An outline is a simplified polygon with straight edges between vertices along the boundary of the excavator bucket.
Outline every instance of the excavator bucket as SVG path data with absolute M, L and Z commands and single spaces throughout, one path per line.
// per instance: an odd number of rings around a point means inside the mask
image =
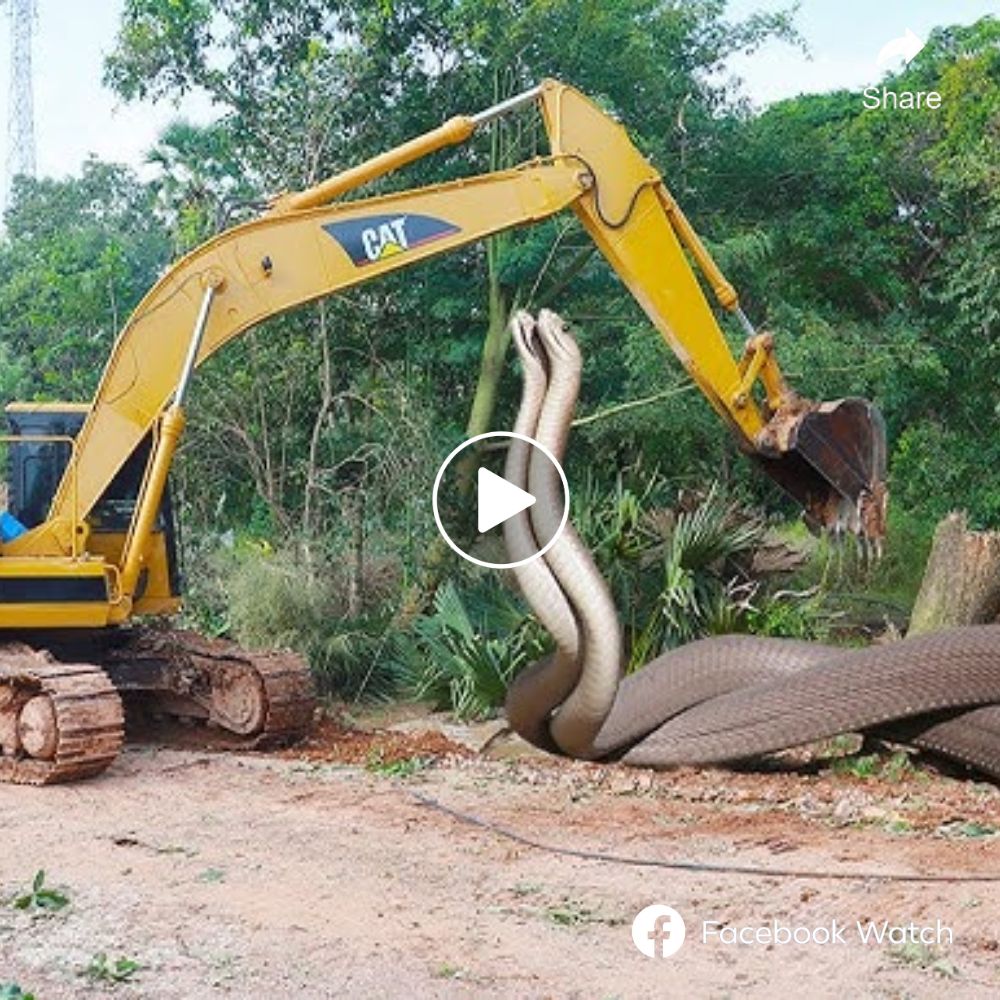
M 803 506 L 808 526 L 815 531 L 826 529 L 838 535 L 846 531 L 856 534 L 878 556 L 881 552 L 885 531 L 887 492 L 885 481 L 886 459 L 885 425 L 880 412 L 871 402 L 860 398 L 847 398 L 830 402 L 817 403 L 793 397 L 775 413 L 757 439 L 755 458 L 769 475 Z

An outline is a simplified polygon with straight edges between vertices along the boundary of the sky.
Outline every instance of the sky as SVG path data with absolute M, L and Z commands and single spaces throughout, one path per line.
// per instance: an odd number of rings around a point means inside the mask
M 785 44 L 771 43 L 749 57 L 740 55 L 730 59 L 730 69 L 743 79 L 746 92 L 758 106 L 802 93 L 823 92 L 842 88 L 859 89 L 879 81 L 886 67 L 877 65 L 878 54 L 886 43 L 905 34 L 908 28 L 924 41 L 934 26 L 953 24 L 970 24 L 987 14 L 1000 15 L 1000 0 L 802 0 L 796 20 L 797 28 L 806 41 L 811 58 Z M 791 0 L 730 0 L 727 8 L 732 18 L 744 17 L 753 12 L 781 10 L 791 5 Z
M 199 123 L 210 120 L 213 111 L 206 98 L 188 97 L 178 108 L 169 102 L 123 106 L 101 83 L 103 59 L 113 44 L 123 0 L 37 0 L 39 11 L 33 51 L 36 143 L 38 174 L 58 177 L 77 172 L 88 154 L 142 168 L 145 154 L 162 128 L 178 115 Z M 773 43 L 751 56 L 733 56 L 729 69 L 744 80 L 746 94 L 759 106 L 802 92 L 819 92 L 843 87 L 858 88 L 877 81 L 882 73 L 875 60 L 883 45 L 910 29 L 923 39 L 934 25 L 942 23 L 970 23 L 987 13 L 1000 14 L 1000 0 L 802 0 L 797 22 L 810 50 L 811 59 L 785 44 Z M 0 170 L 5 170 L 10 64 L 9 22 L 5 13 L 0 13 L 0 138 L 4 139 Z M 729 0 L 730 16 L 739 18 L 755 10 L 776 10 L 788 6 L 791 0 Z
M 37 0 L 38 11 L 32 55 L 37 173 L 57 177 L 78 172 L 82 161 L 92 152 L 102 159 L 124 162 L 139 168 L 160 131 L 173 119 L 181 115 L 194 121 L 209 121 L 213 110 L 206 98 L 187 99 L 178 109 L 169 102 L 153 104 L 124 104 L 102 85 L 103 60 L 113 45 L 124 0 Z M 8 132 L 8 94 L 10 71 L 10 23 L 5 11 L 0 13 L 0 138 L 3 142 L 0 171 L 6 172 Z

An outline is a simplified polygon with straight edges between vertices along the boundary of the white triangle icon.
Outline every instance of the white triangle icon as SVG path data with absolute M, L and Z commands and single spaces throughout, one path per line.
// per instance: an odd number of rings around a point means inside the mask
M 485 468 L 480 467 L 478 471 L 477 484 L 477 527 L 479 534 L 487 531 L 533 505 L 536 501 L 535 497 Z

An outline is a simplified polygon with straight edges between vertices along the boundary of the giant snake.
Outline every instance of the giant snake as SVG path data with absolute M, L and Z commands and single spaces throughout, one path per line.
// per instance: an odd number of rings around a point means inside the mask
M 1000 624 L 969 626 L 859 649 L 744 634 L 701 639 L 661 655 L 637 671 L 623 676 L 623 638 L 613 598 L 587 547 L 569 522 L 545 554 L 512 569 L 525 599 L 554 641 L 554 652 L 521 670 L 509 688 L 505 707 L 511 728 L 530 742 L 553 753 L 593 760 L 619 759 L 628 765 L 653 768 L 737 762 L 849 732 L 863 732 L 912 744 L 1000 778 Z M 574 337 L 556 314 L 543 310 L 537 320 L 522 311 L 512 321 L 512 335 L 522 364 L 523 394 L 513 430 L 546 446 L 559 461 L 565 451 L 580 384 L 582 359 Z M 542 452 L 513 437 L 506 457 L 505 478 L 539 498 L 532 507 L 504 523 L 504 538 L 512 562 L 525 559 L 556 531 L 561 507 L 558 476 Z

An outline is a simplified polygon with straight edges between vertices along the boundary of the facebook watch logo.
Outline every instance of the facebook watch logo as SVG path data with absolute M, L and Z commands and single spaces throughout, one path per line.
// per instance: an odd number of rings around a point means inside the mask
M 680 914 L 669 906 L 654 904 L 643 909 L 633 921 L 632 930 L 633 941 L 638 950 L 648 957 L 668 958 L 680 950 L 685 940 L 686 930 L 684 922 Z

